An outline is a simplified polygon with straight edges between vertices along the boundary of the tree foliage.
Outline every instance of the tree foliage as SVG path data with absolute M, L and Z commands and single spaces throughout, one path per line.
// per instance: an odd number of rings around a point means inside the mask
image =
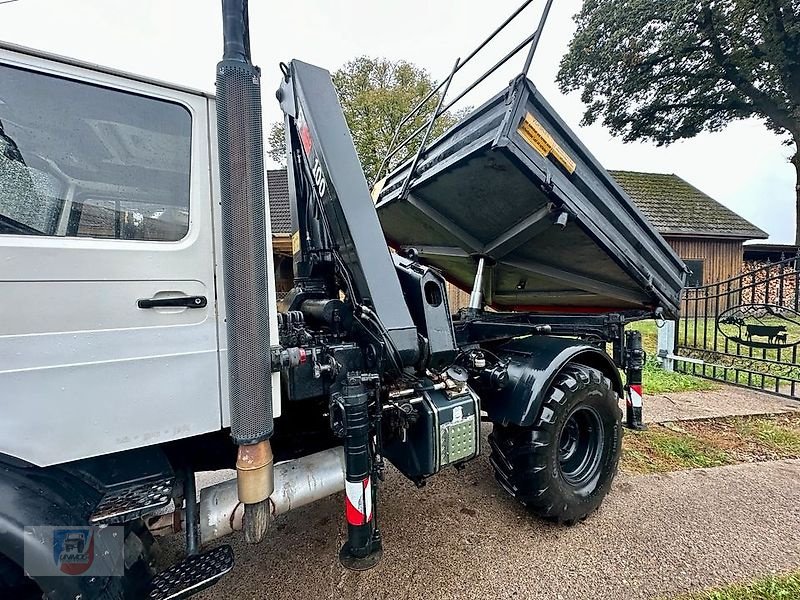
M 406 61 L 391 61 L 387 59 L 362 56 L 348 62 L 331 76 L 338 92 L 344 115 L 351 132 L 355 146 L 368 182 L 373 182 L 381 162 L 387 153 L 396 129 L 403 118 L 436 86 L 427 71 Z M 285 144 L 283 123 L 274 123 L 267 134 L 268 155 L 274 160 L 285 163 Z M 419 114 L 404 126 L 398 137 L 400 142 L 428 121 L 436 108 L 439 96 L 435 93 L 425 104 Z M 430 141 L 454 123 L 461 114 L 445 113 L 436 120 Z M 396 165 L 414 152 L 420 140 L 422 135 L 397 155 L 390 166 Z
M 576 18 L 577 30 L 566 55 L 562 60 L 557 81 L 564 92 L 579 90 L 586 107 L 583 124 L 600 121 L 625 140 L 650 140 L 660 145 L 692 137 L 703 131 L 717 131 L 733 120 L 755 117 L 763 119 L 768 127 L 800 148 L 800 0 L 586 0 Z M 800 149 L 792 158 L 798 172 L 798 207 L 800 203 Z

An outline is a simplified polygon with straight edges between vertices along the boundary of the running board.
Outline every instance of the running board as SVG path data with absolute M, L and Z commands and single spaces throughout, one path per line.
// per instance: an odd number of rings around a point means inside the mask
M 130 521 L 168 505 L 171 501 L 172 489 L 174 482 L 172 478 L 162 478 L 106 492 L 98 504 L 90 518 L 90 523 L 94 525 L 102 524 L 106 525 Z
M 231 545 L 222 545 L 205 552 L 187 557 L 180 562 L 173 565 L 155 576 L 151 583 L 151 590 L 148 596 L 148 600 L 177 600 L 189 597 L 215 584 L 234 567 L 234 554 Z

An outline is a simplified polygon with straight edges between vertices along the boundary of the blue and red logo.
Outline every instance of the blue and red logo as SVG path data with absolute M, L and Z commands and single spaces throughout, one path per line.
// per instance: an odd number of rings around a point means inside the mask
M 94 530 L 91 526 L 86 528 L 53 529 L 53 557 L 55 564 L 60 571 L 68 575 L 80 575 L 86 572 L 91 567 L 94 560 Z

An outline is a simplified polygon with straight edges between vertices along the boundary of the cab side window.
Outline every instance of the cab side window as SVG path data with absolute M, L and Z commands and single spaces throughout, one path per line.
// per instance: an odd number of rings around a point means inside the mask
M 191 116 L 183 106 L 170 102 L 0 64 L 0 234 L 49 236 L 156 241 L 178 241 L 187 234 L 189 227 L 189 208 Z

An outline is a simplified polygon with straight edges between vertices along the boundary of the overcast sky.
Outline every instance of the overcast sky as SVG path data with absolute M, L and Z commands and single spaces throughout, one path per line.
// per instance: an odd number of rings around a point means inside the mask
M 463 57 L 520 4 L 519 0 L 287 0 L 250 0 L 253 61 L 263 68 L 266 91 L 277 87 L 279 79 L 278 62 L 296 58 L 334 70 L 357 54 L 409 60 L 429 70 L 435 80 L 447 75 L 457 55 Z M 623 144 L 601 126 L 579 128 L 583 107 L 577 94 L 560 95 L 553 80 L 574 28 L 571 16 L 579 10 L 581 0 L 558 0 L 555 4 L 529 76 L 606 168 L 671 173 L 679 175 L 768 232 L 773 243 L 791 243 L 794 237 L 794 168 L 787 162 L 793 150 L 756 120 L 735 123 L 720 133 L 708 134 L 661 149 L 647 144 Z M 221 54 L 220 0 L 21 0 L 0 6 L 0 39 L 204 90 L 213 90 L 214 67 Z M 453 83 L 452 91 L 498 59 L 535 28 L 543 2 L 534 2 L 504 37 L 485 50 L 485 58 Z M 521 67 L 525 57 L 520 55 L 511 65 L 464 100 L 475 106 L 502 88 Z M 271 93 L 264 93 L 265 120 L 277 121 L 282 117 Z

